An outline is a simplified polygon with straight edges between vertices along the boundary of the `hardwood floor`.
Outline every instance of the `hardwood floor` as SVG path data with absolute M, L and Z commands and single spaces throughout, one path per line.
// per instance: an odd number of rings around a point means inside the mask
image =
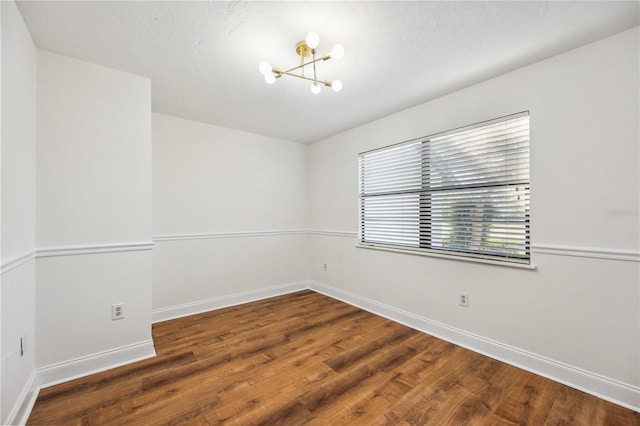
M 40 393 L 28 424 L 137 424 L 141 425 L 208 424 L 252 425 L 257 424 L 290 425 L 452 425 L 456 424 L 525 425 L 640 425 L 640 414 L 560 384 L 446 342 L 311 291 L 297 293 L 156 324 L 152 328 L 158 357 L 44 389 Z

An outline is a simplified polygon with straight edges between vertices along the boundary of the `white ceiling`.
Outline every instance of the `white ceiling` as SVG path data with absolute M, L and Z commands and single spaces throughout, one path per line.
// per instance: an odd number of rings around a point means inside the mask
M 638 25 L 640 21 L 640 3 L 603 1 L 583 2 L 524 1 L 520 2 L 254 2 L 84 1 L 18 1 L 36 47 L 151 78 L 153 111 L 289 140 L 310 143 L 364 123 L 427 101 L 442 95 Z M 272 85 L 266 85 L 257 65 L 263 58 L 284 69 L 298 64 L 294 46 L 310 30 L 320 34 L 320 53 L 328 52 L 336 42 L 345 46 L 345 57 L 339 61 L 331 60 L 317 64 L 320 79 L 343 80 L 344 89 L 338 94 L 327 88 L 317 95 L 311 94 L 308 82 L 285 76 Z

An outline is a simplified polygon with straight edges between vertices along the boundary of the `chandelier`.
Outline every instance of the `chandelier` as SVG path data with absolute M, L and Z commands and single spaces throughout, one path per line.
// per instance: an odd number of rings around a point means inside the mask
M 314 32 L 310 32 L 303 41 L 298 42 L 295 49 L 297 54 L 300 58 L 300 64 L 290 69 L 284 70 L 274 67 L 270 63 L 265 60 L 261 61 L 259 65 L 259 70 L 264 76 L 266 83 L 273 84 L 279 78 L 286 75 L 311 81 L 310 89 L 312 93 L 317 94 L 321 91 L 322 86 L 331 87 L 333 91 L 338 92 L 342 89 L 342 82 L 339 80 L 330 81 L 318 79 L 316 72 L 316 63 L 320 61 L 326 61 L 330 59 L 340 60 L 344 55 L 344 47 L 338 44 L 334 46 L 329 53 L 316 58 L 316 49 L 319 43 L 319 38 L 318 34 Z M 312 65 L 312 75 L 305 75 L 305 67 Z M 312 58 L 306 63 L 305 58 Z M 293 72 L 299 70 L 299 74 Z

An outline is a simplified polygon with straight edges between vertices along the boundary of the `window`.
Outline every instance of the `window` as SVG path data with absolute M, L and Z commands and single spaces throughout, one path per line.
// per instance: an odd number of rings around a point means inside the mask
M 359 203 L 360 211 L 359 244 L 363 246 L 400 249 L 529 264 L 530 254 L 529 227 L 529 112 L 517 114 L 359 154 Z

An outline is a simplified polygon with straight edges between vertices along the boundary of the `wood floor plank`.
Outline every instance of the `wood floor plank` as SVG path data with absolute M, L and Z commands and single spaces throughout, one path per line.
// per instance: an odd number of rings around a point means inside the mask
M 154 324 L 153 334 L 157 357 L 44 389 L 39 395 L 27 424 L 68 425 L 365 425 L 542 425 L 546 424 L 603 425 L 640 425 L 640 414 L 425 334 L 309 290 Z
M 372 424 L 377 421 L 381 412 L 385 412 L 389 406 L 389 402 L 377 395 L 374 387 L 382 386 L 388 379 L 388 374 L 384 373 L 379 373 L 367 380 L 367 389 L 356 387 L 352 387 L 341 394 L 339 398 L 334 399 L 331 404 L 326 404 L 321 406 L 313 412 L 315 419 L 308 424 L 312 425 L 340 425 L 363 424 Z

